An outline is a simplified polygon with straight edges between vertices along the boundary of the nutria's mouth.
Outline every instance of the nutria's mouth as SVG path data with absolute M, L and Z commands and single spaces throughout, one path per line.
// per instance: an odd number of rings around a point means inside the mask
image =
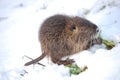
M 94 33 L 91 37 L 91 39 L 97 39 L 99 37 L 99 33 L 101 32 L 98 32 Z

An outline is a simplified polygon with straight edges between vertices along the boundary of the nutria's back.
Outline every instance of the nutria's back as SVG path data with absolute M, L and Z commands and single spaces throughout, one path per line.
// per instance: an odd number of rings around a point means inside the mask
M 50 56 L 52 61 L 55 63 L 60 64 L 66 64 L 64 65 L 71 63 L 75 61 L 69 59 L 62 61 L 61 58 L 67 56 L 77 53 L 83 50 L 87 49 L 91 46 L 91 42 L 95 39 L 95 35 L 96 35 L 98 31 L 97 32 L 98 27 L 96 25 L 89 21 L 83 18 L 76 16 L 71 17 L 66 15 L 55 15 L 46 19 L 41 26 L 39 32 L 39 39 L 41 44 L 42 52 L 44 56 L 37 58 L 36 62 L 40 60 L 47 55 L 48 56 Z M 32 62 L 35 63 L 35 61 Z

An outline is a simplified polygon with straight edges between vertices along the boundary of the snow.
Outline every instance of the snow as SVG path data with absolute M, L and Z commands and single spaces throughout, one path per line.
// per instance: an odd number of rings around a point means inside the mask
M 120 1 L 118 0 L 90 0 L 92 1 L 86 0 L 68 0 L 28 0 L 30 1 L 24 0 L 0 0 L 0 62 L 0 80 L 34 80 L 34 79 L 38 80 L 42 79 L 51 80 L 79 80 L 77 79 L 84 80 L 120 80 L 120 58 L 119 60 L 120 54 L 120 44 L 117 42 L 120 42 L 120 33 L 119 29 L 120 21 Z M 30 60 L 23 55 L 26 55 L 34 59 L 34 58 L 38 57 L 41 53 L 40 44 L 38 40 L 38 30 L 40 26 L 41 23 L 48 17 L 57 13 L 62 14 L 72 15 L 76 15 L 84 17 L 88 19 L 98 25 L 102 32 L 101 31 L 102 36 L 104 39 L 111 40 L 117 43 L 118 43 L 114 48 L 110 50 L 106 50 L 106 49 L 100 46 L 94 46 L 93 49 L 80 52 L 80 54 L 77 54 L 70 57 L 71 58 L 75 60 L 78 66 L 82 67 L 84 66 L 88 66 L 88 69 L 84 72 L 78 75 L 74 75 L 70 76 L 68 68 L 61 65 L 57 66 L 59 65 L 54 64 L 49 60 L 46 58 L 39 62 L 46 65 L 46 67 L 43 67 L 39 65 L 33 65 L 26 67 L 25 68 L 24 63 L 28 62 Z

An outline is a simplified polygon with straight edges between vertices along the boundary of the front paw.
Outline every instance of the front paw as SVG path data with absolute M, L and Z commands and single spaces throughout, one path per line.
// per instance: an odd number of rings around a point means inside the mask
M 93 45 L 98 44 L 102 44 L 102 39 L 98 38 L 94 39 L 91 41 L 92 46 Z
M 74 59 L 70 59 L 68 57 L 65 61 L 64 65 L 69 65 L 75 62 Z

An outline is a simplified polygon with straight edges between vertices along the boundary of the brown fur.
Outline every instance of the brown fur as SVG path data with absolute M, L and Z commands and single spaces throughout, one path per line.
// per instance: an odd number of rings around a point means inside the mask
M 39 61 L 45 57 L 46 56 L 50 56 L 53 63 L 62 64 L 66 65 L 75 62 L 73 61 L 75 60 L 71 59 L 62 60 L 60 59 L 66 56 L 72 55 L 79 52 L 84 50 L 90 48 L 91 45 L 98 44 L 102 42 L 98 39 L 95 39 L 95 35 L 96 35 L 98 31 L 97 32 L 98 27 L 94 24 L 91 22 L 87 20 L 77 16 L 73 17 L 71 17 L 64 15 L 55 15 L 46 19 L 41 26 L 39 32 L 39 40 L 41 44 L 42 51 L 42 55 L 40 56 L 36 59 L 25 64 L 25 66 L 27 66 L 31 64 L 33 64 Z

